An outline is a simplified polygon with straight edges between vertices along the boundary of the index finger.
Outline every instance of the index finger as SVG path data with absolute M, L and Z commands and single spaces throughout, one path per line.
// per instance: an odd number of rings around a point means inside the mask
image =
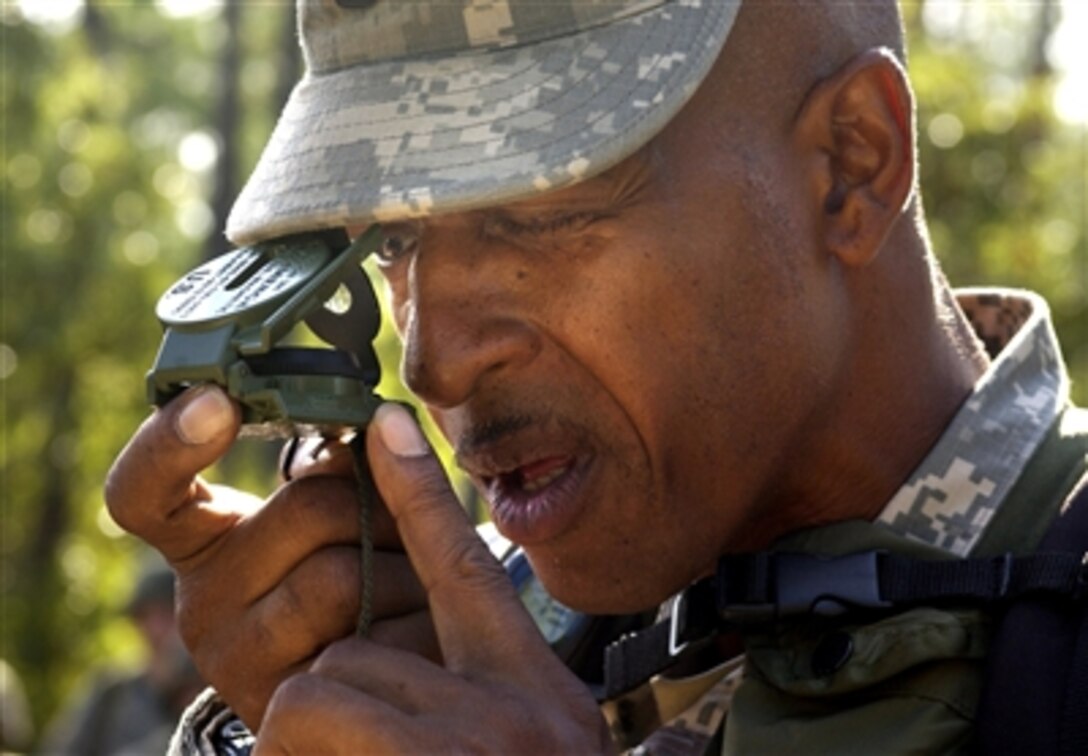
M 517 667 L 542 652 L 554 658 L 535 624 L 520 601 L 506 572 L 480 537 L 450 487 L 443 470 L 410 414 L 395 404 L 383 404 L 376 413 L 367 440 L 373 474 L 387 506 L 395 518 L 406 551 L 428 595 L 435 628 L 447 667 L 456 670 Z
M 240 513 L 237 505 L 233 510 L 217 500 L 197 476 L 226 452 L 236 436 L 240 421 L 239 411 L 222 390 L 212 385 L 202 385 L 191 389 L 150 416 L 137 431 L 112 466 L 105 483 L 105 499 L 111 515 L 120 526 L 156 547 L 171 562 L 182 560 L 199 551 L 233 523 Z

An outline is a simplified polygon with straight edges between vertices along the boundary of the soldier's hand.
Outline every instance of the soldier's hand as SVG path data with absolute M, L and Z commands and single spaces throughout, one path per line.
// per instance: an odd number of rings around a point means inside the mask
M 332 644 L 307 671 L 293 676 L 278 687 L 259 729 L 257 754 L 394 752 L 399 753 L 592 753 L 612 750 L 605 723 L 588 689 L 553 654 L 519 599 L 507 575 L 478 536 L 454 496 L 439 465 L 411 417 L 398 406 L 383 405 L 367 433 L 368 451 L 376 482 L 395 520 L 405 547 L 426 591 L 444 662 L 439 664 L 369 640 L 352 638 Z
M 319 455 L 311 464 L 294 465 L 291 472 L 298 478 L 284 484 L 265 501 L 236 490 L 204 483 L 197 475 L 231 448 L 239 426 L 239 411 L 221 390 L 207 385 L 192 389 L 152 415 L 139 429 L 115 463 L 106 485 L 106 501 L 116 522 L 160 550 L 177 572 L 179 627 L 201 673 L 252 729 L 259 723 L 273 690 L 290 675 L 306 669 L 332 641 L 352 635 L 359 607 L 359 527 L 356 485 L 344 454 Z M 437 647 L 427 610 L 425 594 L 404 553 L 389 512 L 379 508 L 374 517 L 375 580 L 373 640 L 437 658 Z

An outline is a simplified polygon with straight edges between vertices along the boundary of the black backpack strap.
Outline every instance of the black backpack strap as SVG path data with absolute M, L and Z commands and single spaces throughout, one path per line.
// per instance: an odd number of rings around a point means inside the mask
M 882 551 L 859 552 L 840 556 L 769 552 L 724 556 L 719 560 L 715 576 L 698 581 L 674 599 L 666 621 L 624 637 L 606 648 L 606 700 L 636 687 L 678 661 L 685 648 L 719 634 L 793 618 L 837 616 L 851 611 L 886 612 L 927 605 L 993 606 L 1020 601 L 1025 597 L 1048 596 L 1071 606 L 1088 598 L 1088 568 L 1079 553 L 1064 550 L 968 559 L 924 560 Z
M 1088 754 L 1088 612 L 1082 612 L 1072 664 L 1063 707 L 1059 740 L 1059 749 L 1062 754 Z
M 986 681 L 978 714 L 978 749 L 983 754 L 1088 754 L 1088 606 L 1083 602 L 1064 601 L 1054 597 L 1032 596 L 1013 603 L 1000 620 L 987 661 Z M 1039 549 L 1083 556 L 1088 550 L 1088 478 L 1084 479 L 1040 543 Z

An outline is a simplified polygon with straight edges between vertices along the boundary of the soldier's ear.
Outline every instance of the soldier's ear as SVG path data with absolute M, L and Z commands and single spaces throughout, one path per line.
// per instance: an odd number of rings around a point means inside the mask
M 809 93 L 794 123 L 794 143 L 806 160 L 811 196 L 825 249 L 849 266 L 865 266 L 877 256 L 891 228 L 910 200 L 915 181 L 914 100 L 905 72 L 889 50 L 874 49 L 857 56 L 830 77 L 817 84 Z

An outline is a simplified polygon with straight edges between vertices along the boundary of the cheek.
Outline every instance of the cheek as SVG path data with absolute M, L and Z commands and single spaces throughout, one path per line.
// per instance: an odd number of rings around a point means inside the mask
M 775 484 L 776 470 L 804 417 L 812 410 L 815 394 L 812 376 L 819 374 L 825 322 L 812 298 L 787 236 L 760 222 L 745 223 L 743 234 L 711 226 L 708 235 L 671 246 L 670 256 L 643 270 L 632 282 L 632 298 L 641 299 L 641 306 L 623 308 L 622 325 L 611 334 L 614 357 L 600 368 L 609 371 L 617 400 L 629 413 L 650 458 L 658 508 L 664 515 L 660 537 L 676 539 L 681 548 L 711 559 L 737 538 L 767 489 Z
M 776 250 L 754 250 L 749 239 L 738 239 L 727 248 L 711 237 L 670 243 L 667 256 L 649 245 L 653 237 L 646 232 L 609 257 L 607 266 L 591 267 L 546 285 L 556 296 L 542 318 L 564 360 L 550 371 L 549 381 L 573 386 L 569 405 L 582 407 L 609 450 L 608 476 L 590 518 L 566 541 L 533 550 L 534 560 L 544 579 L 562 600 L 600 610 L 618 610 L 614 600 L 627 607 L 660 600 L 710 569 L 720 554 L 743 536 L 744 526 L 772 475 L 788 430 L 778 418 L 785 410 L 783 384 L 792 381 L 782 358 L 794 350 L 788 326 L 792 283 L 765 255 Z

